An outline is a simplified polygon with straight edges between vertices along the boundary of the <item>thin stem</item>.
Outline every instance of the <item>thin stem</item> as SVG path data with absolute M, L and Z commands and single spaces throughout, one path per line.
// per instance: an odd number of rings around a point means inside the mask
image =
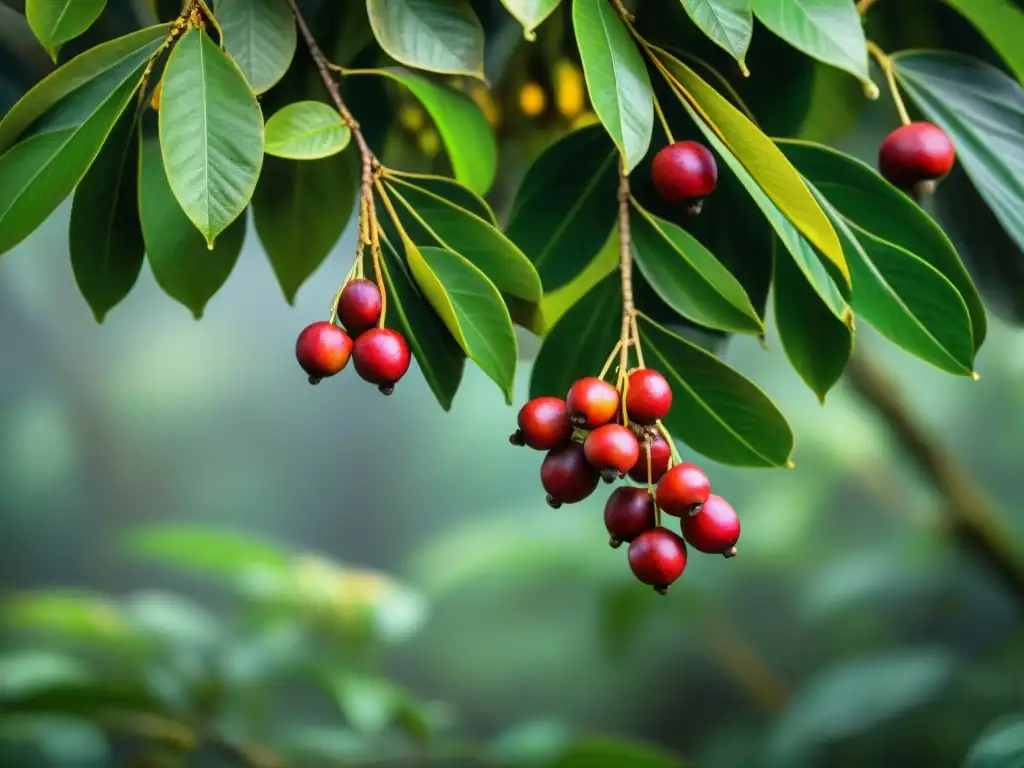
M 610 368 L 621 347 L 621 339 L 614 346 L 604 364 L 599 375 L 599 379 L 604 379 Z
M 670 449 L 670 467 L 680 463 L 681 463 L 681 457 L 669 432 L 662 422 L 658 421 L 656 426 L 660 434 L 661 434 L 668 444 Z
M 619 260 L 622 306 L 622 320 L 620 334 L 620 349 L 619 378 L 620 386 L 627 381 L 626 377 L 629 361 L 628 353 L 631 340 L 631 325 L 635 311 L 632 280 L 632 261 L 630 215 L 630 188 L 628 176 L 624 165 L 624 161 L 620 161 L 619 170 L 618 201 L 618 220 L 620 249 Z M 625 391 L 623 391 L 623 422 L 629 424 L 625 406 Z
M 640 368 L 646 368 L 640 341 L 636 313 L 634 312 L 631 316 L 630 320 L 631 324 L 631 332 L 637 359 L 637 363 Z
M 370 247 L 376 282 L 381 296 L 381 312 L 378 324 L 378 328 L 384 328 L 385 324 L 387 308 L 387 293 L 382 273 L 380 240 L 379 239 L 379 227 L 376 214 L 375 203 L 371 193 L 368 204 L 370 223 Z
M 651 451 L 651 442 L 649 437 L 644 441 L 644 446 L 647 463 L 647 487 L 654 506 L 655 527 L 661 527 L 661 511 L 657 503 L 653 483 L 653 473 Z
M 907 124 L 911 122 L 910 116 L 900 93 L 895 76 L 891 58 L 876 44 L 872 41 L 867 41 L 867 50 L 876 60 L 884 74 L 895 105 L 902 123 Z
M 657 96 L 655 96 L 653 102 L 655 110 L 666 136 L 668 143 L 671 144 L 676 143 L 664 113 Z

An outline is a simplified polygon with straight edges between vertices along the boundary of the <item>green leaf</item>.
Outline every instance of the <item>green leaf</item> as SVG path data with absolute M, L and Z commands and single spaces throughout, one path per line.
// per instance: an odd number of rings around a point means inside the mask
M 497 149 L 492 128 L 481 110 L 468 96 L 401 68 L 388 68 L 375 71 L 404 85 L 420 102 L 435 124 L 451 163 L 455 178 L 477 194 L 484 194 L 493 183 L 497 168 Z
M 264 149 L 263 119 L 257 102 L 238 66 L 217 46 L 204 29 L 190 29 L 176 45 L 167 63 L 163 78 L 159 115 L 160 145 L 170 186 L 182 209 L 212 248 L 216 237 L 241 215 L 253 194 L 262 164 Z
M 503 4 L 511 15 L 522 25 L 525 38 L 529 41 L 533 41 L 536 37 L 535 30 L 558 6 L 562 0 L 502 0 Z
M 290 553 L 262 539 L 239 532 L 208 527 L 178 524 L 144 527 L 128 533 L 121 543 L 126 551 L 163 564 L 198 572 L 232 576 L 255 569 L 267 569 L 284 573 L 290 566 Z
M 286 0 L 216 0 L 214 11 L 223 35 L 223 44 L 244 75 L 254 93 L 259 94 L 265 92 L 282 78 L 291 62 L 297 48 L 297 37 L 295 21 Z
M 63 65 L 39 82 L 20 99 L 0 120 L 0 155 L 10 147 L 20 135 L 48 110 L 70 94 L 92 82 L 101 82 L 105 75 L 116 69 L 120 72 L 132 71 L 154 54 L 169 31 L 169 25 L 163 24 L 149 27 L 91 48 Z M 128 69 L 122 70 L 121 64 Z
M 1000 718 L 989 726 L 971 747 L 963 763 L 961 768 L 1013 768 L 1020 765 L 1024 759 L 1024 715 L 1016 713 Z
M 906 195 L 894 188 L 866 163 L 825 146 L 804 142 L 783 140 L 778 144 L 804 176 L 827 200 L 839 214 L 876 237 L 908 251 L 926 262 L 945 277 L 961 295 L 968 309 L 973 330 L 973 344 L 976 352 L 985 339 L 987 325 L 984 307 L 976 289 L 955 248 L 941 227 Z M 856 290 L 853 298 L 856 309 Z
M 332 681 L 331 689 L 333 697 L 344 717 L 346 724 L 363 734 L 378 735 L 394 724 L 401 706 L 406 698 L 401 690 L 386 679 L 348 673 Z
M 139 212 L 148 260 L 156 281 L 167 294 L 190 309 L 196 319 L 200 319 L 206 305 L 224 283 L 232 270 L 240 253 L 245 234 L 246 220 L 244 216 L 235 219 L 218 241 L 214 249 L 210 250 L 203 238 L 185 215 L 171 189 L 165 170 L 158 139 L 153 131 L 144 131 L 142 138 L 139 169 Z
M 72 268 L 79 288 L 92 310 L 97 321 L 102 323 L 108 311 L 126 297 L 135 284 L 144 259 L 144 247 L 137 205 L 138 157 L 137 116 L 135 110 L 129 109 L 121 116 L 93 164 L 78 186 L 73 198 L 70 221 L 69 240 Z
M 600 126 L 591 126 L 570 134 L 547 149 L 529 168 L 516 194 L 507 229 L 508 235 L 532 261 L 541 277 L 545 291 L 549 292 L 571 282 L 603 247 L 616 221 L 616 198 L 617 172 L 614 147 Z
M 683 760 L 652 745 L 605 737 L 591 737 L 573 744 L 562 757 L 551 764 L 549 768 L 621 768 L 625 766 L 632 768 L 682 768 Z
M 3 609 L 3 617 L 6 628 L 46 634 L 55 637 L 105 643 L 110 642 L 121 642 L 131 638 L 132 632 L 116 605 L 104 597 L 84 592 L 62 591 L 42 591 L 18 594 L 8 600 Z
M 22 650 L 4 653 L 0 658 L 0 701 L 32 694 L 59 685 L 87 680 L 92 676 L 83 661 L 71 656 L 42 650 Z
M 270 155 L 297 160 L 315 160 L 337 154 L 347 147 L 351 139 L 351 130 L 343 121 L 338 111 L 325 103 L 316 101 L 303 101 L 290 104 L 274 113 L 267 121 L 265 128 L 265 152 Z
M 784 417 L 768 397 L 752 382 L 711 354 L 665 329 L 645 316 L 639 315 L 639 330 L 647 362 L 666 376 L 673 390 L 674 406 L 663 422 L 674 436 L 711 460 L 735 466 L 772 467 L 786 466 L 793 448 L 793 435 Z
M 367 0 L 367 12 L 374 35 L 383 50 L 398 62 L 407 66 L 441 73 L 467 75 L 483 79 L 484 34 L 482 26 L 470 7 L 468 0 Z
M 742 66 L 750 43 L 753 31 L 753 15 L 751 9 L 751 0 L 682 0 L 683 7 L 698 27 L 714 42 L 735 58 Z
M 106 0 L 26 0 L 25 12 L 29 25 L 36 37 L 55 58 L 55 51 L 62 44 L 82 34 L 98 19 L 106 5 Z
M 407 183 L 438 196 L 492 224 L 498 227 L 498 220 L 490 206 L 484 199 L 464 185 L 448 177 L 414 173 L 389 169 L 389 175 L 392 179 L 396 177 Z
M 252 202 L 253 220 L 255 228 L 287 301 L 292 305 L 298 289 L 323 261 L 342 235 L 354 207 L 358 186 L 358 171 L 352 157 L 332 156 L 320 160 L 297 162 L 272 157 L 266 158 Z
M 481 270 L 501 291 L 534 303 L 540 301 L 543 291 L 539 276 L 530 261 L 503 233 L 488 222 L 440 197 L 405 183 L 398 177 L 389 180 L 388 187 L 393 196 L 403 203 L 406 209 L 427 231 L 440 246 L 461 255 Z M 431 242 L 416 243 L 431 246 Z
M 573 23 L 589 94 L 595 111 L 622 155 L 626 171 L 631 172 L 644 157 L 650 145 L 654 121 L 653 92 L 643 58 L 637 46 L 612 3 L 589 0 L 574 0 L 572 9 Z
M 662 301 L 685 318 L 709 328 L 744 333 L 763 333 L 763 326 L 741 285 L 701 243 L 680 227 L 645 211 L 634 201 L 635 214 L 631 218 L 633 252 L 638 266 Z
M 72 191 L 86 173 L 139 85 L 144 65 L 144 57 L 126 59 L 58 102 L 37 121 L 19 143 L 0 157 L 0 254 L 11 249 L 38 227 Z
M 865 82 L 870 82 L 868 57 L 862 22 L 853 2 L 849 0 L 790 0 L 786 3 L 775 0 L 752 0 L 753 13 L 771 31 L 799 50 L 818 60 L 849 72 Z
M 621 322 L 621 298 L 618 275 L 614 274 L 606 277 L 561 316 L 544 339 L 533 366 L 530 384 L 530 397 L 547 396 L 564 397 L 575 380 L 585 376 L 596 376 L 619 337 Z
M 950 6 L 956 10 L 971 23 L 1006 63 L 1019 80 L 1024 79 L 1024 12 L 1010 0 L 943 0 Z

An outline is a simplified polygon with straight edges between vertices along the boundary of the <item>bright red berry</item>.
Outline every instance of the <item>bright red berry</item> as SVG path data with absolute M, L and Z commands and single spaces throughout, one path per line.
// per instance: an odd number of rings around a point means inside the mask
M 542 485 L 547 492 L 547 502 L 553 507 L 558 508 L 561 504 L 578 502 L 589 496 L 597 487 L 600 473 L 587 462 L 583 446 L 576 442 L 572 441 L 550 451 L 542 463 L 540 472 Z
M 701 552 L 722 554 L 729 558 L 736 554 L 736 546 L 740 533 L 740 521 L 732 506 L 720 496 L 710 495 L 697 515 L 682 517 L 681 530 L 686 541 Z
M 360 377 L 367 381 L 378 385 L 378 389 L 385 395 L 391 395 L 395 383 L 403 377 L 410 365 L 410 349 L 404 337 L 397 331 L 386 328 L 373 328 L 361 334 L 355 341 L 352 354 L 356 370 Z
M 353 337 L 357 337 L 377 324 L 382 310 L 382 297 L 378 286 L 372 281 L 365 279 L 356 279 L 347 283 L 343 289 L 338 304 L 338 314 L 342 323 Z
M 345 367 L 349 360 L 353 347 L 352 340 L 344 330 L 333 324 L 325 321 L 318 321 L 307 326 L 299 335 L 296 344 L 296 356 L 299 363 L 309 376 L 310 383 L 317 384 L 321 379 L 335 375 Z
M 610 538 L 610 546 L 617 547 L 623 542 L 631 542 L 642 533 L 655 527 L 655 517 L 654 500 L 646 488 L 623 486 L 616 489 L 611 493 L 605 506 L 604 519 Z
M 671 531 L 663 527 L 658 527 L 643 532 L 637 536 L 629 546 L 628 555 L 629 564 L 634 574 L 641 582 L 651 585 L 660 593 L 664 594 L 671 583 L 678 579 L 686 567 L 687 557 L 686 549 L 683 539 Z
M 879 167 L 883 176 L 895 186 L 904 189 L 910 189 L 920 182 L 938 180 L 946 176 L 953 167 L 955 160 L 955 151 L 951 141 L 943 129 L 929 122 L 912 122 L 896 129 L 885 138 L 879 149 Z
M 663 418 L 669 412 L 672 402 L 672 391 L 665 377 L 657 371 L 647 368 L 639 368 L 629 374 L 626 396 L 626 409 L 629 420 L 642 424 L 650 425 Z
M 656 492 L 657 502 L 661 509 L 668 514 L 680 517 L 695 514 L 710 497 L 710 483 L 706 474 L 696 465 L 688 463 L 682 463 L 674 466 L 667 471 L 658 484 Z
M 717 181 L 717 164 L 711 151 L 701 143 L 693 141 L 681 141 L 664 147 L 655 155 L 652 165 L 651 176 L 653 185 L 661 198 L 668 204 L 687 204 L 695 215 L 700 211 L 702 200 L 714 191 Z
M 584 446 L 586 459 L 595 469 L 602 471 L 606 482 L 614 482 L 616 475 L 623 475 L 634 467 L 639 456 L 640 447 L 636 437 L 630 429 L 618 424 L 607 424 L 592 431 L 585 440 Z
M 661 479 L 667 470 L 671 455 L 671 450 L 667 441 L 659 435 L 650 440 L 651 472 L 650 482 L 657 483 Z M 648 483 L 647 454 L 645 447 L 641 444 L 637 463 L 629 473 L 630 478 L 639 483 Z
M 549 450 L 562 444 L 572 436 L 573 429 L 568 417 L 568 413 L 565 401 L 554 397 L 538 397 L 527 402 L 521 409 L 518 415 L 518 429 L 510 438 L 510 442 L 515 445 L 525 445 L 537 450 Z
M 595 377 L 587 377 L 576 381 L 570 388 L 566 400 L 571 423 L 577 427 L 590 430 L 608 423 L 614 418 L 619 405 L 619 395 L 615 387 L 603 380 Z

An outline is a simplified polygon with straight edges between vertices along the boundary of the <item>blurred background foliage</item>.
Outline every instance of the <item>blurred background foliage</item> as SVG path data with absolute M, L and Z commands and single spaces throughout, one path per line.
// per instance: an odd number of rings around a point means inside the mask
M 535 456 L 507 445 L 516 414 L 472 367 L 449 415 L 440 411 L 421 377 L 411 376 L 390 400 L 367 393 L 354 376 L 311 389 L 292 358 L 295 330 L 325 311 L 355 244 L 352 227 L 289 308 L 251 230 L 235 274 L 197 324 L 143 272 L 139 286 L 101 327 L 78 296 L 68 262 L 65 208 L 4 260 L 0 275 L 0 577 L 4 588 L 0 667 L 0 762 L 14 766 L 534 765 L 755 767 L 955 766 L 1007 768 L 1024 765 L 1024 588 L 1011 572 L 1024 545 L 1020 424 L 1024 422 L 1024 335 L 997 318 L 978 360 L 979 383 L 947 377 L 858 329 L 858 347 L 901 388 L 905 404 L 981 493 L 1011 570 L 994 568 L 954 523 L 945 498 L 894 441 L 885 420 L 844 383 L 822 408 L 787 365 L 777 340 L 732 339 L 721 351 L 732 365 L 755 376 L 786 414 L 798 436 L 794 471 L 753 471 L 711 466 L 708 472 L 744 518 L 740 558 L 696 558 L 666 599 L 631 579 L 622 552 L 607 548 L 599 498 L 554 512 L 544 505 Z M 490 91 L 466 85 L 494 124 L 501 148 L 501 175 L 488 199 L 504 213 L 528 162 L 565 131 L 593 120 L 562 13 L 555 14 L 530 45 L 497 2 L 476 2 L 488 33 Z M 879 140 L 896 121 L 890 102 L 857 99 L 858 83 L 790 50 L 759 26 L 749 57 L 749 81 L 692 29 L 675 2 L 663 17 L 637 22 L 717 66 L 771 133 L 826 140 L 871 162 Z M 389 86 L 359 79 L 350 94 L 390 164 L 411 169 L 444 168 L 438 138 L 426 115 Z M 959 47 L 997 59 L 938 3 L 898 0 L 873 10 L 871 35 L 887 48 L 941 43 L 955 29 Z M 5 109 L 49 66 L 16 13 L 0 5 L 0 110 Z M 125 31 L 127 2 L 113 2 L 82 45 Z M 1015 320 L 1014 283 L 1004 274 L 988 283 L 999 316 Z M 536 340 L 525 334 L 516 402 L 524 401 Z M 982 270 L 990 242 L 976 234 L 960 251 Z

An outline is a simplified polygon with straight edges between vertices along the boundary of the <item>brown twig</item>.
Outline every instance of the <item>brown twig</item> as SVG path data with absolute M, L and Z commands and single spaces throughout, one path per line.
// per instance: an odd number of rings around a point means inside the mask
M 638 341 L 633 336 L 633 320 L 635 313 L 632 279 L 632 262 L 630 216 L 630 185 L 623 159 L 619 166 L 618 205 L 618 219 L 620 250 L 619 260 L 622 306 L 622 321 L 620 335 L 619 382 L 624 382 L 628 365 L 630 344 L 638 345 Z

